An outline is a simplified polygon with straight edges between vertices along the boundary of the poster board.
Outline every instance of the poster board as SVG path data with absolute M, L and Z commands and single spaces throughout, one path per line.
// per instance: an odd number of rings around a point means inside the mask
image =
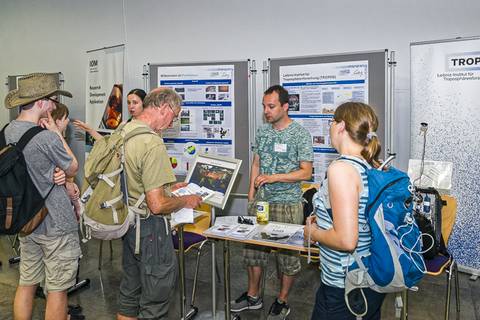
M 419 135 L 420 122 L 427 123 L 425 160 L 453 162 L 451 193 L 457 200 L 457 215 L 454 229 L 448 244 L 449 250 L 461 266 L 478 271 L 480 267 L 480 245 L 478 215 L 480 204 L 480 185 L 478 181 L 478 169 L 480 165 L 480 141 L 477 136 L 480 131 L 480 103 L 478 97 L 478 91 L 480 87 L 480 37 L 473 37 L 411 43 L 410 49 L 411 55 L 411 159 L 421 159 L 423 144 L 423 135 Z
M 160 86 L 171 87 L 184 98 L 179 123 L 171 130 L 164 131 L 163 135 L 174 171 L 179 180 L 183 180 L 192 166 L 196 155 L 200 153 L 239 159 L 248 164 L 249 160 L 249 61 L 232 61 L 189 63 L 149 64 L 149 82 L 150 90 Z M 239 193 L 248 193 L 249 165 L 243 165 L 240 170 L 232 192 Z
M 338 105 L 347 101 L 358 101 L 367 103 L 373 107 L 379 119 L 379 126 L 377 134 L 382 144 L 382 153 L 379 157 L 384 158 L 384 150 L 388 149 L 385 143 L 390 140 L 386 129 L 387 89 L 388 50 L 303 57 L 279 58 L 269 59 L 269 85 L 279 84 L 285 87 L 289 92 L 289 115 L 293 120 L 297 121 L 311 133 L 314 150 L 314 166 L 313 178 L 314 182 L 319 183 L 324 179 L 326 170 L 330 162 L 338 156 L 335 150 L 330 146 L 329 124 L 333 117 L 333 113 Z

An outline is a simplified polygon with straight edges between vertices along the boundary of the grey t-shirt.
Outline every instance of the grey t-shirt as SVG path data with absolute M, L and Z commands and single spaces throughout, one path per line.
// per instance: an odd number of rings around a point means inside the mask
M 27 164 L 27 168 L 33 182 L 43 197 L 48 194 L 45 204 L 49 213 L 44 220 L 33 233 L 54 236 L 73 232 L 78 230 L 78 224 L 69 198 L 67 194 L 65 186 L 54 185 L 53 180 L 54 168 L 58 167 L 65 170 L 70 166 L 72 159 L 66 151 L 61 140 L 57 134 L 48 130 L 44 130 L 35 136 L 26 146 L 23 153 Z M 17 142 L 28 129 L 35 126 L 33 122 L 13 120 L 5 129 L 5 137 L 7 143 Z

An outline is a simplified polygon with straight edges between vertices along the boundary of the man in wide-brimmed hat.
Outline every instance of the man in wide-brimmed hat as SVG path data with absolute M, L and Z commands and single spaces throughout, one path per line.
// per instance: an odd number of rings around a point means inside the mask
M 9 123 L 4 130 L 6 143 L 15 143 L 29 129 L 40 124 L 46 129 L 35 135 L 25 147 L 23 152 L 29 174 L 42 197 L 46 197 L 45 204 L 48 214 L 40 225 L 29 235 L 20 236 L 20 277 L 14 303 L 14 319 L 30 319 L 32 315 L 33 301 L 38 284 L 44 281 L 46 291 L 48 292 L 45 315 L 45 319 L 67 319 L 67 289 L 74 285 L 78 264 L 78 259 L 81 254 L 78 233 L 78 225 L 69 198 L 63 185 L 65 176 L 74 176 L 78 169 L 78 162 L 49 113 L 54 110 L 59 102 L 55 99 L 60 95 L 72 97 L 71 93 L 59 89 L 58 74 L 34 73 L 18 79 L 18 88 L 9 92 L 5 99 L 5 105 L 8 109 L 19 107 L 18 117 Z M 64 170 L 63 178 L 54 179 L 55 170 Z

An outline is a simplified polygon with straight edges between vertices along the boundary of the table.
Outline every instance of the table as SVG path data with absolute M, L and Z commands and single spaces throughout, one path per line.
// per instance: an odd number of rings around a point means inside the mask
M 236 242 L 280 249 L 284 249 L 303 252 L 307 252 L 308 248 L 302 245 L 295 245 L 284 243 L 279 243 L 272 241 L 252 239 L 251 238 L 241 239 L 229 237 L 228 235 L 220 235 L 209 232 L 212 228 L 210 228 L 203 233 L 204 236 L 211 239 L 220 240 L 224 242 L 224 248 L 223 252 L 224 258 L 224 283 L 225 281 L 224 289 L 225 301 L 224 305 L 225 309 L 225 320 L 231 320 L 230 305 L 230 242 Z M 260 232 L 269 225 L 258 225 L 252 234 Z M 311 247 L 311 252 L 315 253 L 319 253 L 319 249 L 316 247 Z M 302 227 L 300 225 L 281 223 L 274 222 L 277 224 L 281 224 L 291 226 Z M 216 280 L 213 277 L 212 282 Z

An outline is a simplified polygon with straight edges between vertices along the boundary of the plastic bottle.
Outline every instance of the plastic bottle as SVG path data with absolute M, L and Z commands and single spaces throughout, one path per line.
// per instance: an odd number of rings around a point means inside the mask
M 258 197 L 260 201 L 256 201 L 256 211 L 257 223 L 262 224 L 268 224 L 269 218 L 269 204 L 267 201 L 263 201 L 265 200 L 265 189 L 262 185 L 258 191 L 259 192 Z

